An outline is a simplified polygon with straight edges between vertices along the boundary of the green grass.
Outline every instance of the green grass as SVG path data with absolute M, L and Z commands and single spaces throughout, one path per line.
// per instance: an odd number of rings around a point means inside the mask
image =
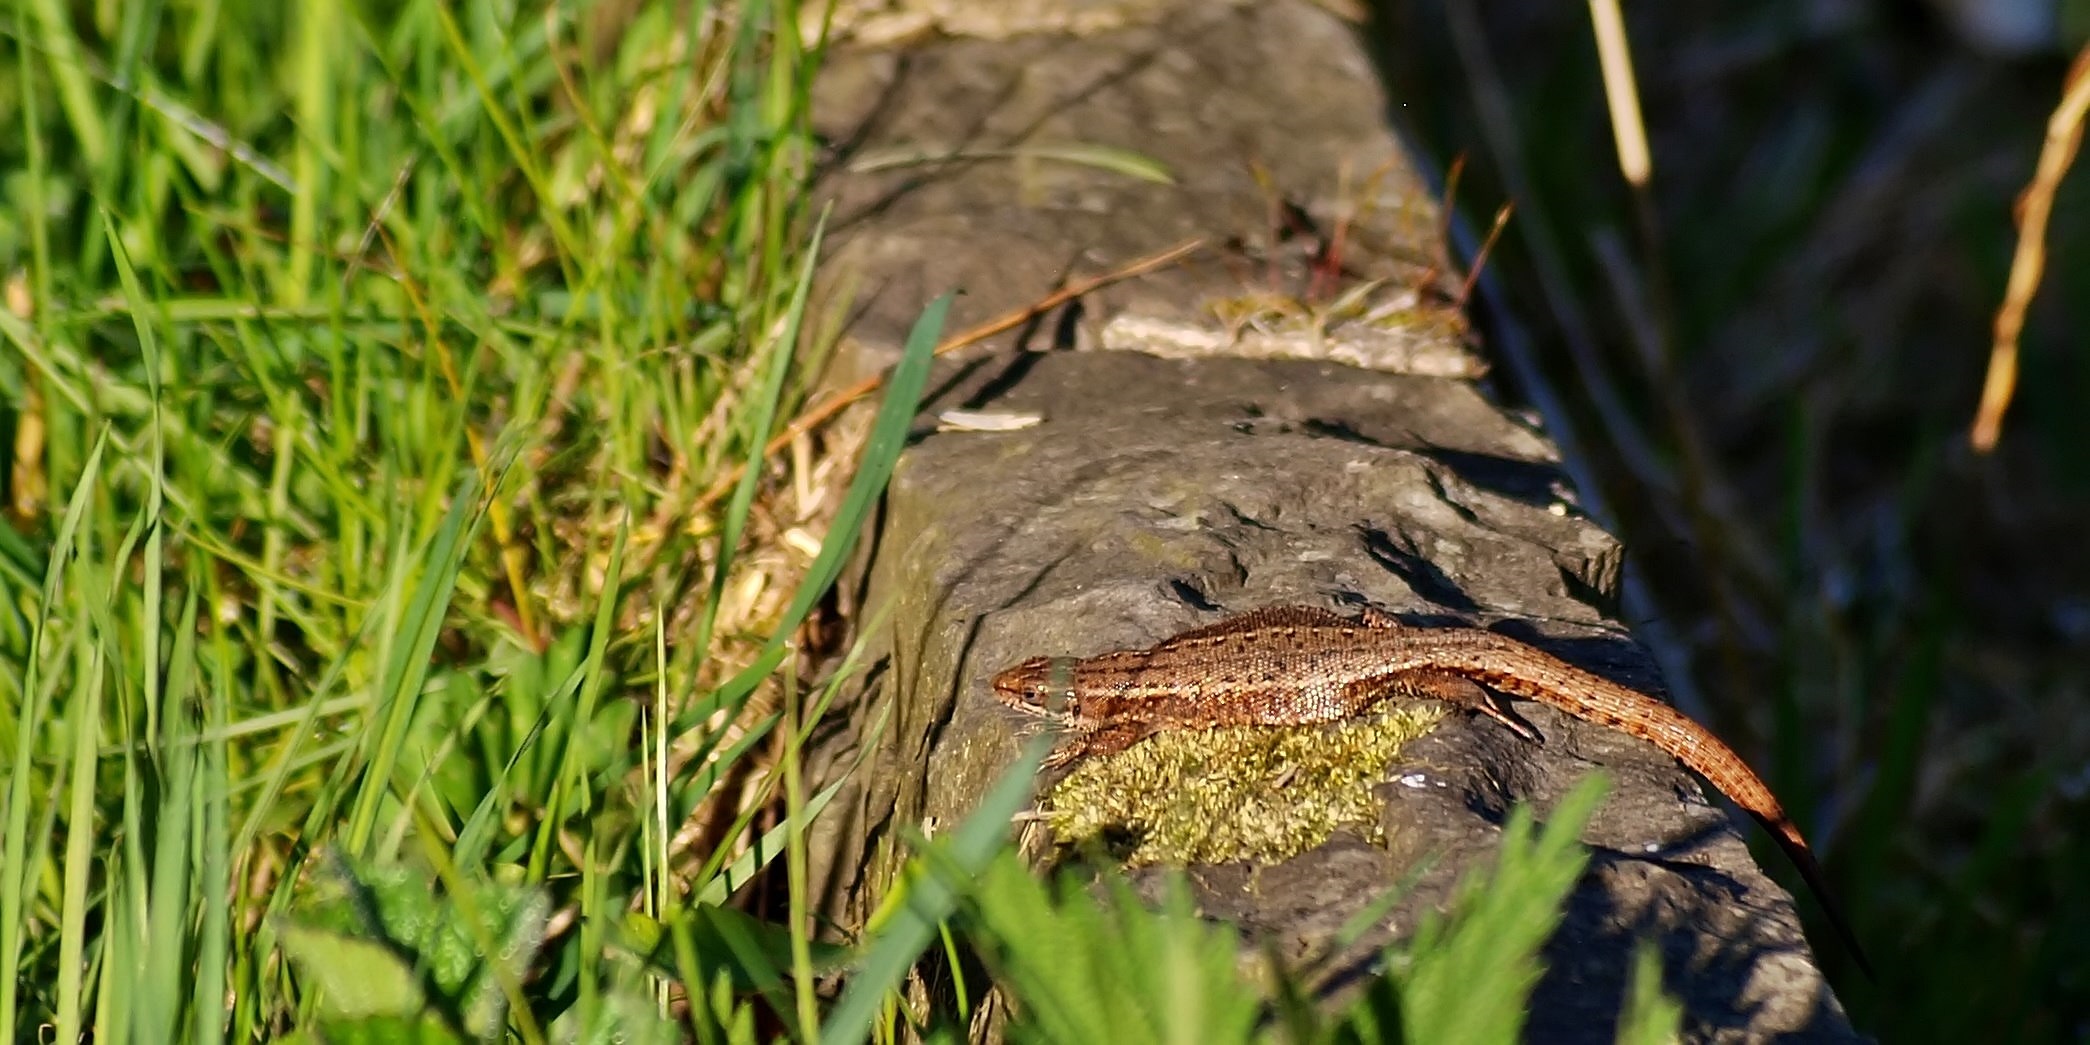
M 459 912 L 527 895 L 565 919 L 531 949 L 555 973 L 522 1000 L 515 967 L 487 987 L 527 1039 L 548 1014 L 622 1011 L 605 998 L 655 991 L 640 961 L 612 959 L 638 923 L 678 941 L 707 924 L 671 884 L 670 835 L 778 722 L 776 695 L 752 708 L 790 633 L 841 563 L 838 544 L 810 565 L 792 605 L 720 618 L 755 487 L 716 512 L 692 513 L 696 493 L 764 440 L 808 379 L 796 347 L 809 277 L 807 85 L 813 56 L 797 43 L 793 5 L 745 5 L 725 20 L 673 3 L 535 6 L 504 15 L 496 5 L 60 4 L 10 7 L 0 91 L 8 205 L 0 226 L 10 309 L 0 323 L 12 527 L 0 537 L 0 742 L 9 753 L 0 866 L 0 1026 L 25 1035 L 46 1021 L 60 1040 L 254 1040 L 313 1016 L 314 995 L 285 962 L 286 940 L 319 932 L 299 916 L 300 879 L 327 863 L 343 896 L 371 896 L 358 879 L 406 861 L 437 876 Z M 714 896 L 751 821 L 743 819 L 673 880 Z M 872 466 L 835 532 L 851 535 L 882 474 Z M 667 773 L 662 736 L 673 736 L 687 768 Z M 709 974 L 676 968 L 703 998 Z M 784 966 L 811 960 L 802 939 Z
M 1497 882 L 1389 960 L 1392 976 L 1353 1011 L 1324 1017 L 1297 1003 L 1304 982 L 1244 984 L 1230 959 L 1231 930 L 1031 880 L 1004 844 L 1032 763 L 1017 766 L 972 821 L 922 850 L 890 905 L 850 947 L 810 936 L 802 832 L 835 791 L 802 778 L 798 747 L 854 665 L 800 688 L 786 643 L 836 576 L 900 449 L 944 310 L 929 301 L 834 515 L 798 521 L 835 534 L 810 561 L 778 556 L 750 523 L 768 471 L 751 469 L 723 505 L 698 505 L 701 492 L 752 454 L 802 399 L 820 348 L 799 352 L 819 217 L 806 209 L 808 83 L 818 57 L 797 42 L 795 4 L 555 3 L 551 5 L 21 1 L 0 30 L 0 428 L 8 518 L 0 530 L 0 1034 L 58 1041 L 450 1040 L 893 1040 L 903 1025 L 947 1041 L 1003 986 L 1030 1040 L 1069 1040 L 1152 1003 L 1179 1022 L 1147 1026 L 1157 1041 L 1207 1029 L 1223 1040 L 1511 1040 L 1544 935 L 1584 856 L 1571 843 L 1593 794 L 1566 805 L 1534 840 L 1528 818 L 1513 821 Z M 1646 976 L 1629 1026 L 1657 1038 L 1675 1020 Z M 748 912 L 741 887 L 761 876 L 785 884 L 781 918 Z M 941 1003 L 918 1011 L 907 978 L 918 967 L 947 970 Z M 727 815 L 686 849 L 671 841 L 695 811 L 724 802 Z M 1477 982 L 1491 997 L 1484 1027 L 1453 1002 Z M 779 595 L 749 604 L 741 580 L 758 571 Z

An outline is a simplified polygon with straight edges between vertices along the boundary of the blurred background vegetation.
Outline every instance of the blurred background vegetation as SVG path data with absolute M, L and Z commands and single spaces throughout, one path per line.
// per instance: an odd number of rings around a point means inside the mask
M 8 524 L 0 527 L 0 1031 L 24 1040 L 247 1040 L 320 1030 L 332 1040 L 452 1039 L 502 1027 L 523 1040 L 887 1039 L 903 1024 L 948 1037 L 983 1016 L 981 983 L 955 983 L 950 1012 L 912 1009 L 901 985 L 925 948 L 1008 986 L 1036 1041 L 1284 1029 L 1300 1040 L 1510 1040 L 1556 894 L 1580 865 L 1569 814 L 1508 846 L 1495 882 L 1389 962 L 1389 984 L 1350 1013 L 1316 1017 L 1282 987 L 1251 1007 L 1220 939 L 1185 912 L 1104 911 L 1087 892 L 1041 888 L 996 854 L 1020 786 L 987 795 L 980 818 L 930 849 L 859 947 L 823 945 L 804 916 L 798 832 L 825 799 L 798 777 L 797 744 L 842 673 L 799 684 L 795 642 L 821 654 L 820 601 L 895 453 L 940 315 L 932 305 L 878 419 L 825 432 L 736 486 L 734 470 L 804 401 L 821 360 L 799 346 L 818 156 L 804 107 L 819 55 L 800 44 L 796 4 L 18 0 L 0 14 L 0 458 Z M 2014 236 L 2010 218 L 2066 67 L 2059 43 L 1999 51 L 1918 3 L 1635 5 L 1627 12 L 1656 165 L 1645 195 L 1619 179 L 1584 6 L 1385 2 L 1364 30 L 1383 51 L 1399 114 L 1439 162 L 1465 157 L 1457 203 L 1479 228 L 1514 199 L 1488 335 L 1506 352 L 1520 323 L 1543 381 L 1505 380 L 1510 395 L 1553 396 L 1633 554 L 1640 622 L 1672 651 L 1675 685 L 1792 798 L 1886 971 L 1877 988 L 1835 969 L 1860 1024 L 1890 1040 L 2057 1040 L 2090 1027 L 2090 904 L 2079 898 L 2090 721 L 2079 717 L 2089 639 L 2089 364 L 2068 337 L 2086 287 L 2084 191 L 2066 186 L 2025 348 L 2025 379 L 1996 454 L 1974 457 L 1964 439 Z M 1645 975 L 1620 1036 L 1658 1041 L 1675 1020 Z
M 2047 269 L 2024 336 L 2022 380 L 1995 453 L 1975 455 L 1967 438 L 2015 240 L 2012 205 L 2028 182 L 2081 30 L 2081 4 L 1762 3 L 1624 5 L 1654 169 L 1644 194 L 1621 177 L 1586 5 L 1386 2 L 1374 29 L 1400 114 L 1440 164 L 1464 156 L 1459 208 L 1483 232 L 1505 199 L 1516 208 L 1492 266 L 1514 331 L 1494 328 L 1498 350 L 1523 335 L 1625 540 L 1639 591 L 1627 613 L 1669 645 L 1671 678 L 1794 804 L 1885 969 L 1876 988 L 1847 973 L 1836 978 L 1860 1025 L 1891 1041 L 2077 1040 L 2090 1031 L 2090 904 L 2077 885 L 2090 870 L 2090 725 L 2080 716 L 2090 685 L 2090 363 L 2081 337 L 2090 296 L 2090 185 L 2077 170 L 2056 198 Z M 2004 34 L 2013 13 L 2031 16 L 2025 37 Z

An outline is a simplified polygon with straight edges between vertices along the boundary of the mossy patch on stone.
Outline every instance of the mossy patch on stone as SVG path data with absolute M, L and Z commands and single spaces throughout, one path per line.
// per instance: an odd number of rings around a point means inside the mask
M 1383 715 L 1326 726 L 1229 728 L 1157 734 L 1116 755 L 1085 760 L 1045 795 L 1045 816 L 1057 843 L 1079 847 L 1102 846 L 1131 866 L 1164 863 L 1278 862 L 1319 845 L 1339 828 L 1357 828 L 1368 841 L 1379 842 L 1380 801 L 1372 794 L 1403 745 L 1429 731 L 1445 714 L 1439 705 L 1414 704 L 1395 707 Z

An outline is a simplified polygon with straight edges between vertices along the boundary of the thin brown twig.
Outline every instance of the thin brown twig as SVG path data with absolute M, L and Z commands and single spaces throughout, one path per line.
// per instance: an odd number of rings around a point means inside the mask
M 2049 118 L 2044 143 L 2033 178 L 2019 198 L 2016 217 L 2020 232 L 2003 301 L 1995 316 L 1990 360 L 1970 438 L 1973 449 L 1981 454 L 1991 451 L 1999 439 L 2001 422 L 2014 394 L 2018 370 L 2019 341 L 2027 309 L 2044 271 L 2046 230 L 2056 190 L 2078 151 L 2086 111 L 2090 111 L 2090 45 L 2074 61 L 2065 82 L 2063 97 Z
M 939 356 L 1017 327 L 1065 303 L 1112 284 L 1143 275 L 1179 261 L 1203 248 L 1207 241 L 1198 237 L 1105 274 L 1068 285 L 1032 304 L 946 339 L 931 354 Z M 879 389 L 887 377 L 879 373 L 845 389 L 799 415 L 765 446 L 759 459 L 765 461 L 792 442 L 833 417 L 850 404 Z M 692 510 L 702 510 L 726 495 L 738 483 L 747 465 L 733 466 L 693 502 Z
M 1468 302 L 1489 256 L 1513 212 L 1513 203 L 1506 202 L 1499 207 L 1490 231 L 1476 252 L 1455 304 L 1463 310 Z
M 1637 80 L 1633 69 L 1631 51 L 1617 0 L 1590 0 L 1589 6 L 1620 170 L 1628 183 L 1637 190 L 1646 190 L 1651 174 L 1651 155 L 1641 112 Z
M 1458 195 L 1467 153 L 1461 151 L 1452 157 L 1443 180 L 1444 188 L 1438 213 L 1440 219 L 1435 240 L 1436 257 L 1432 261 L 1432 271 L 1422 286 L 1440 285 L 1439 280 L 1448 280 L 1457 267 L 1451 257 L 1454 241 L 1454 220 L 1457 214 Z

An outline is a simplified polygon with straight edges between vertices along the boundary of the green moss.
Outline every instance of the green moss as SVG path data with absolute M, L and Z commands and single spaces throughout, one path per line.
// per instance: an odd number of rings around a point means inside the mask
M 1158 734 L 1119 754 L 1085 761 L 1045 795 L 1046 819 L 1058 844 L 1103 847 L 1132 866 L 1159 863 L 1277 862 L 1317 846 L 1339 828 L 1358 829 L 1369 841 L 1379 841 L 1381 801 L 1372 794 L 1403 745 L 1430 730 L 1445 712 L 1435 705 L 1402 705 L 1381 716 L 1325 726 L 1279 728 L 1249 727 Z

